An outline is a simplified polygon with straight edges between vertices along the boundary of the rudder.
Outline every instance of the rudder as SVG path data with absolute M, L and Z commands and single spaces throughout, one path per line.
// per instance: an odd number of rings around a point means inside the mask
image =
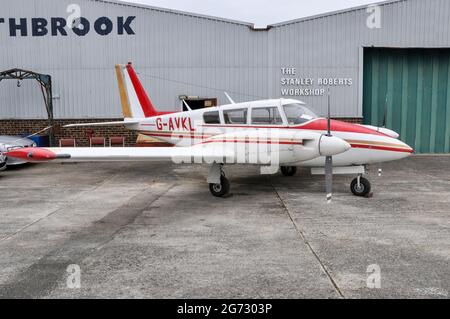
M 151 101 L 136 74 L 130 62 L 124 67 L 121 65 L 116 65 L 116 71 L 118 80 L 119 90 L 121 98 L 122 108 L 123 114 L 125 118 L 147 118 L 156 116 L 159 114 L 153 105 Z

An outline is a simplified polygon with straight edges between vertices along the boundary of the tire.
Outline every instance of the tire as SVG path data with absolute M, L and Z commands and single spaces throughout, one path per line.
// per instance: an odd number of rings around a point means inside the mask
M 281 166 L 281 171 L 283 175 L 287 177 L 291 177 L 295 175 L 296 175 L 297 171 L 297 167 L 291 166 L 286 166 L 288 167 L 283 166 L 282 168 Z
M 7 166 L 7 161 L 6 163 L 7 159 L 5 158 L 4 157 L 4 161 L 0 161 L 0 171 L 2 171 L 6 170 Z
M 230 192 L 230 184 L 228 180 L 225 176 L 221 176 L 221 183 L 219 184 L 209 184 L 210 191 L 213 196 L 218 197 L 223 197 L 229 194 Z
M 351 186 L 351 190 L 354 195 L 360 197 L 364 197 L 368 195 L 370 193 L 371 189 L 371 185 L 369 181 L 366 178 L 362 177 L 360 179 L 360 188 L 358 188 L 358 179 L 356 178 L 352 181 Z

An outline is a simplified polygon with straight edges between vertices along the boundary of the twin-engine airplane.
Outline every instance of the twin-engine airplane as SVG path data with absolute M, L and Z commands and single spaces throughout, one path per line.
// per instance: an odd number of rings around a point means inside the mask
M 210 168 L 207 180 L 213 196 L 222 197 L 230 193 L 230 184 L 223 171 L 224 165 L 239 164 L 259 165 L 270 173 L 276 173 L 281 166 L 281 172 L 286 176 L 295 176 L 298 166 L 311 168 L 313 174 L 325 174 L 327 199 L 332 200 L 332 174 L 354 174 L 358 176 L 351 182 L 351 191 L 357 196 L 367 196 L 371 190 L 370 182 L 363 177 L 366 165 L 398 160 L 413 154 L 413 149 L 398 139 L 399 135 L 388 129 L 347 123 L 326 118 L 319 118 L 300 101 L 289 99 L 266 100 L 236 103 L 226 94 L 231 104 L 207 109 L 193 110 L 184 102 L 189 111 L 176 113 L 158 112 L 150 100 L 130 63 L 124 66 L 117 64 L 116 69 L 124 121 L 105 123 L 73 124 L 68 127 L 84 126 L 123 125 L 142 134 L 173 144 L 174 148 L 24 148 L 12 150 L 4 155 L 8 157 L 21 159 L 31 162 L 157 161 L 171 161 L 175 163 L 185 163 L 208 164 Z

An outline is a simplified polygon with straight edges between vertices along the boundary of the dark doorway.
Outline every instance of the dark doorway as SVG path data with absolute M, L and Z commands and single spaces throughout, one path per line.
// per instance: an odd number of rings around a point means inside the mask
M 184 99 L 192 110 L 196 110 L 210 107 L 214 107 L 217 106 L 217 98 L 192 98 L 188 97 Z M 187 107 L 183 104 L 183 111 L 188 111 Z

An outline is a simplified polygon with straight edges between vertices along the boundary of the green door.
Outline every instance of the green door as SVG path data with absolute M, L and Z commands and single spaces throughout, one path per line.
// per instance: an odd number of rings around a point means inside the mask
M 416 153 L 450 153 L 450 49 L 402 49 L 366 48 L 364 55 L 364 88 L 363 103 L 364 123 L 382 127 L 386 113 L 386 127 L 392 129 L 400 134 L 400 139 L 415 149 Z

